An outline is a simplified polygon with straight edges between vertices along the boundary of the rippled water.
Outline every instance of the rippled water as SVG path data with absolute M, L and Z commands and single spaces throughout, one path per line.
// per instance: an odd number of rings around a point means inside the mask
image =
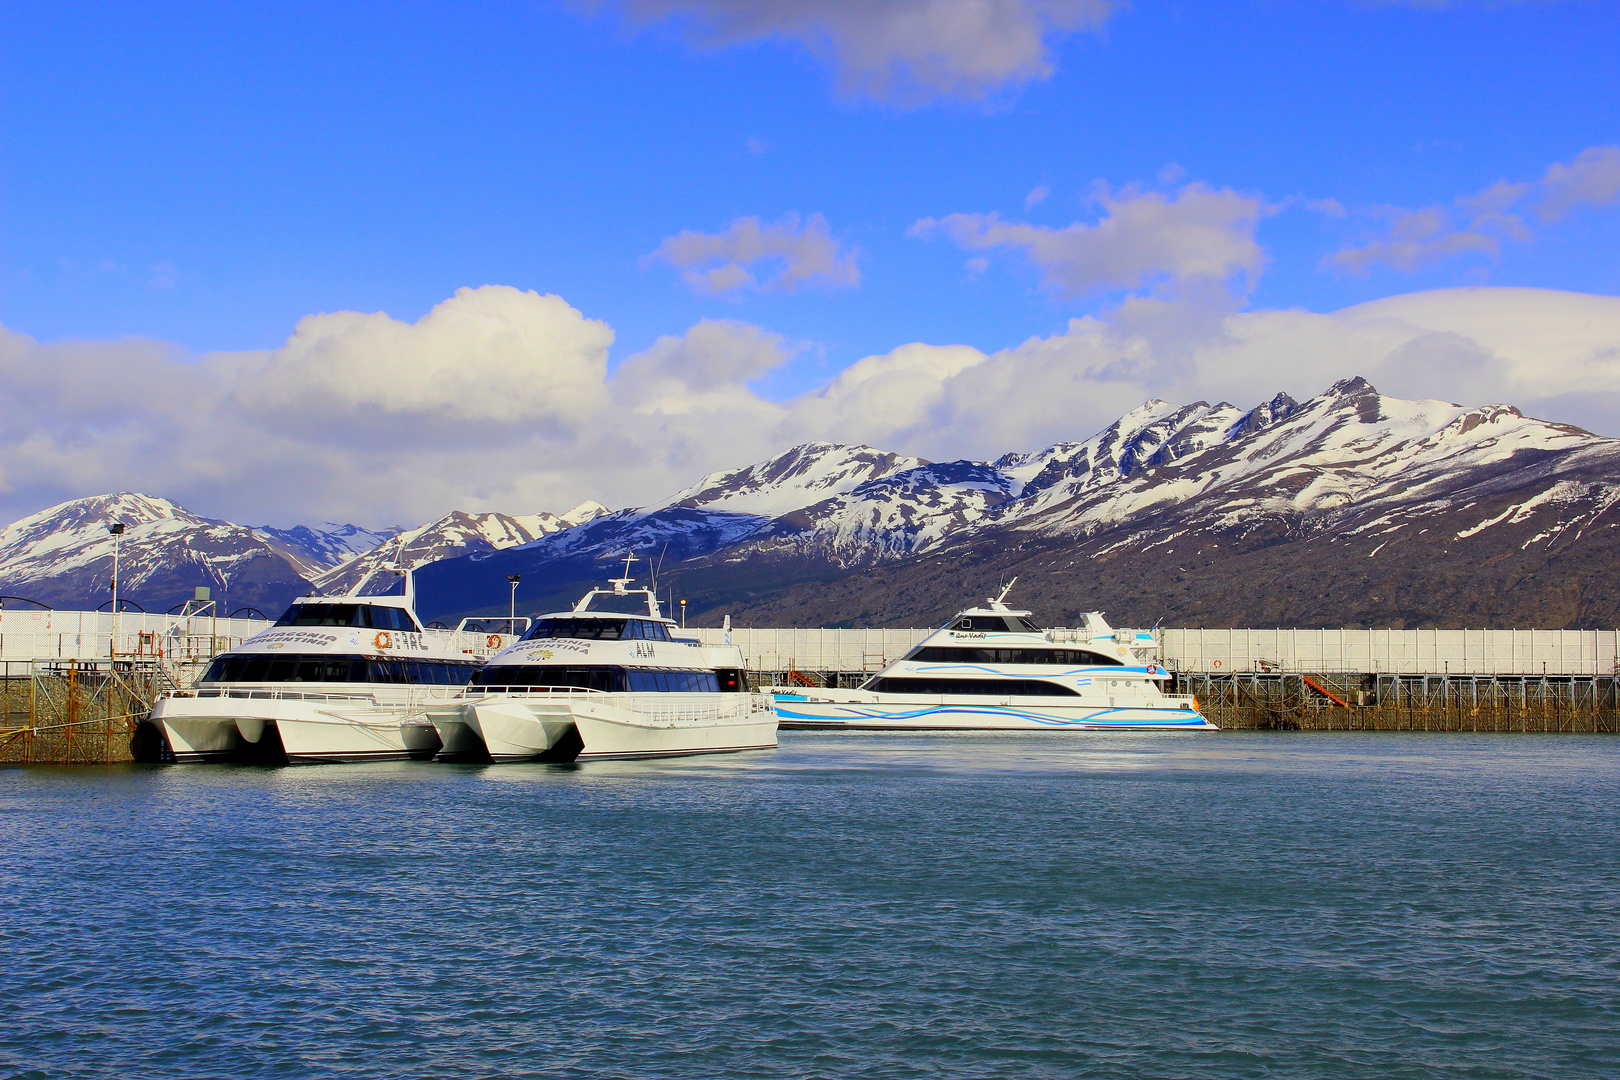
M 667 762 L 539 766 L 364 765 L 269 769 L 202 766 L 0 770 L 0 1071 L 9 1076 L 1471 1077 L 1620 1075 L 1620 741 L 1612 737 L 1327 734 L 887 736 L 785 733 L 779 752 Z

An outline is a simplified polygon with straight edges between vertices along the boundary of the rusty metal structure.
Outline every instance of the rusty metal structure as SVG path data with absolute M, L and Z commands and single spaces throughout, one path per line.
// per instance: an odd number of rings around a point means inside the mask
M 143 725 L 158 694 L 175 687 L 173 676 L 159 665 L 107 660 L 84 661 L 0 661 L 0 763 L 106 764 L 159 756 L 157 745 L 142 746 Z

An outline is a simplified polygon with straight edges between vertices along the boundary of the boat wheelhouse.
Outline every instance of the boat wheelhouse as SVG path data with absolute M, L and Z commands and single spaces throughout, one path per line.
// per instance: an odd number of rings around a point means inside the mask
M 409 568 L 385 563 L 340 596 L 312 595 L 298 598 L 271 627 L 214 660 L 193 689 L 169 692 L 157 700 L 152 713 L 177 761 L 311 762 L 432 758 L 441 742 L 425 710 L 459 693 L 488 658 L 518 636 L 506 619 L 505 633 L 489 633 L 466 620 L 455 630 L 424 628 L 415 614 L 415 580 Z M 401 590 L 373 596 L 365 591 L 379 575 Z
M 777 719 L 768 696 L 749 690 L 740 649 L 732 645 L 708 645 L 682 634 L 673 621 L 663 616 L 654 590 L 632 587 L 627 556 L 625 575 L 589 592 L 570 610 L 538 617 L 520 641 L 494 656 L 455 700 L 430 712 L 448 758 L 561 761 L 670 756 L 769 748 L 777 746 Z
M 1157 660 L 1158 642 L 1152 632 L 1113 629 L 1099 613 L 1088 613 L 1081 628 L 1043 629 L 1031 621 L 1031 612 L 1009 608 L 1005 603 L 1012 581 L 984 607 L 968 608 L 856 689 L 770 687 L 782 729 L 960 730 L 1215 730 L 1199 713 L 1194 697 L 1165 694 L 1160 686 L 1172 676 Z

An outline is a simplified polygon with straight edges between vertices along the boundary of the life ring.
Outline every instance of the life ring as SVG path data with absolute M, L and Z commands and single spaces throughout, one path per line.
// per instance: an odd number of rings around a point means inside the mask
M 1220 668 L 1222 665 L 1222 661 L 1218 659 L 1212 661 L 1212 668 Z
M 492 649 L 499 648 L 501 644 L 501 636 L 497 634 L 492 633 L 487 636 L 487 647 Z
M 1156 665 L 1149 665 L 1146 670 L 1146 673 L 1151 676 L 1155 676 L 1159 674 L 1161 669 Z
M 391 635 L 386 631 L 379 631 L 374 638 L 374 646 L 379 649 L 388 649 L 391 645 Z

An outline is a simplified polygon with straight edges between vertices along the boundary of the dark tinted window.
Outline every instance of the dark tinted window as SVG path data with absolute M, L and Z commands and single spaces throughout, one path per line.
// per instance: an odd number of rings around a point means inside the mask
M 227 656 L 216 659 L 200 682 L 205 684 L 226 683 L 368 683 L 419 683 L 437 685 L 460 685 L 467 682 L 477 667 L 473 664 L 425 661 L 371 661 L 358 657 L 322 655 L 280 655 L 272 657 L 248 656 Z
M 922 662 L 993 664 L 1028 664 L 1080 666 L 1120 666 L 1121 660 L 1088 650 L 1072 649 L 1012 648 L 996 648 L 965 646 L 924 646 L 913 650 L 905 659 Z
M 715 673 L 720 691 L 725 692 L 747 692 L 749 688 L 746 672 L 740 669 L 720 669 Z
M 671 641 L 668 628 L 665 624 L 648 619 L 631 619 L 626 622 L 623 632 L 623 637 L 627 639 L 637 639 L 659 641 Z
M 607 692 L 622 692 L 626 687 L 625 669 L 621 667 L 598 666 L 520 665 L 484 666 L 474 677 L 473 682 L 478 685 L 501 686 L 568 687 Z
M 1035 680 L 995 679 L 962 679 L 903 677 L 885 677 L 872 680 L 864 688 L 884 693 L 907 694 L 988 696 L 1077 696 L 1076 691 L 1053 683 Z
M 497 686 L 572 687 L 609 692 L 721 692 L 721 677 L 716 672 L 647 668 L 629 668 L 614 666 L 503 665 L 483 667 L 472 680 L 476 685 Z M 740 672 L 733 672 L 734 681 L 747 685 Z
M 526 640 L 550 638 L 567 638 L 591 640 L 616 640 L 622 637 L 627 619 L 578 618 L 559 618 L 538 620 L 526 636 Z

